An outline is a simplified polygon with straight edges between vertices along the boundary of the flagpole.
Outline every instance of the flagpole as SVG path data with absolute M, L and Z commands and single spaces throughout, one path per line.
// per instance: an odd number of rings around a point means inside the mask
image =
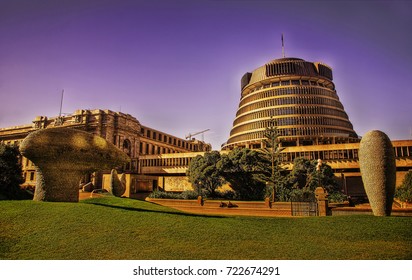
M 63 88 L 61 95 L 60 109 L 59 114 L 59 119 L 61 117 L 62 113 L 63 98 L 64 94 L 64 90 Z
M 282 48 L 282 57 L 285 58 L 284 42 L 283 34 L 283 32 L 281 36 Z

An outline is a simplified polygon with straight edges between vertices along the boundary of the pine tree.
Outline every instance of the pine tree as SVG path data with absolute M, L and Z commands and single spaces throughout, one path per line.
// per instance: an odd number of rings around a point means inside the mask
M 264 134 L 265 138 L 263 141 L 264 146 L 261 150 L 264 155 L 270 159 L 271 165 L 271 174 L 267 181 L 269 186 L 267 195 L 272 197 L 272 201 L 274 202 L 276 198 L 276 191 L 277 187 L 276 186 L 280 183 L 281 179 L 281 173 L 282 169 L 280 166 L 280 153 L 285 149 L 281 147 L 279 137 L 280 136 L 277 130 L 277 125 L 276 121 L 272 116 L 269 121 L 268 126 L 266 129 Z

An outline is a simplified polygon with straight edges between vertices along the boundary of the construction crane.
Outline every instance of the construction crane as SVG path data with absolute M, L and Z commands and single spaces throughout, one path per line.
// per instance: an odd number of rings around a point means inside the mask
M 204 132 L 206 132 L 210 130 L 211 129 L 207 129 L 202 131 L 194 133 L 189 133 L 186 137 L 186 139 L 192 139 L 192 136 L 199 135 L 197 134 L 202 134 L 202 141 L 204 141 Z

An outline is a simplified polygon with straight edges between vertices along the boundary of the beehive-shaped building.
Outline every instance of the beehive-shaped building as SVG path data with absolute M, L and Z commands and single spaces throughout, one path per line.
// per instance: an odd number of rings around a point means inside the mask
M 358 138 L 338 96 L 333 82 L 332 69 L 325 64 L 308 62 L 297 58 L 283 58 L 271 61 L 265 65 L 258 68 L 251 73 L 246 73 L 241 80 L 241 96 L 239 106 L 228 141 L 224 144 L 223 149 L 230 149 L 237 147 L 261 148 L 265 130 L 270 124 L 271 118 L 275 121 L 282 146 L 293 146 L 358 142 Z

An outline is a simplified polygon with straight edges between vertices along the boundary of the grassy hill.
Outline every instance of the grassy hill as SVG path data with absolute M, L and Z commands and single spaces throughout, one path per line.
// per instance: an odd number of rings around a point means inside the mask
M 271 218 L 206 216 L 189 214 L 168 208 L 141 201 L 111 197 L 105 197 L 85 200 L 78 203 L 51 203 L 28 201 L 0 201 L 0 259 L 190 259 L 384 259 L 412 259 L 412 219 L 407 217 L 389 217 L 355 216 L 299 218 Z

